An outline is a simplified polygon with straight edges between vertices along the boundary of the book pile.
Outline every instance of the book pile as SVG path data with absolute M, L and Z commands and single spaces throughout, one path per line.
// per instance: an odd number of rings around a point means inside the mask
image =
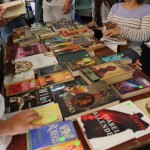
M 77 120 L 86 139 L 91 149 L 98 150 L 112 147 L 128 140 L 142 136 L 150 132 L 149 127 L 149 121 L 143 113 L 131 102 L 118 104 L 120 99 L 127 98 L 150 91 L 150 84 L 149 79 L 142 77 L 133 78 L 134 69 L 128 65 L 132 60 L 123 53 L 108 55 L 95 55 L 94 50 L 106 46 L 96 41 L 87 27 L 77 22 L 62 20 L 53 23 L 47 22 L 41 25 L 39 24 L 33 24 L 32 27 L 25 27 L 14 30 L 12 42 L 14 44 L 9 44 L 6 55 L 4 82 L 5 91 L 5 114 L 7 119 L 27 108 L 36 110 L 43 118 L 32 123 L 37 124 L 44 124 L 44 126 L 38 129 L 32 130 L 27 133 L 28 149 L 35 150 L 39 149 L 43 150 L 58 149 L 67 150 L 65 149 L 80 150 L 84 149 L 81 142 L 78 138 L 72 122 Z M 143 123 L 143 128 L 138 127 L 135 123 L 134 116 L 139 113 L 144 116 L 144 121 L 139 120 Z M 118 137 L 125 135 L 127 133 L 127 137 L 118 139 Z M 125 121 L 129 121 L 129 126 L 126 126 Z M 104 121 L 107 124 L 105 129 Z M 122 119 L 124 115 L 126 120 Z M 120 129 L 123 125 L 123 130 Z M 92 128 L 90 127 L 92 123 Z

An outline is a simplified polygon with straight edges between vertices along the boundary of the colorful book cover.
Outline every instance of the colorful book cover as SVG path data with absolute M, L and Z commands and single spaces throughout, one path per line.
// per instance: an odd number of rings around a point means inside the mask
M 72 141 L 71 141 L 64 143 L 49 147 L 41 149 L 42 150 L 84 150 L 83 146 L 80 140 L 74 140 Z
M 32 79 L 34 80 L 25 81 L 18 83 L 10 85 L 6 88 L 6 94 L 7 96 L 14 95 L 24 92 L 37 89 L 40 87 L 39 81 L 36 79 Z
M 53 30 L 51 28 L 45 27 L 41 27 L 43 28 L 40 28 L 36 30 L 32 30 L 32 32 L 35 36 L 39 36 L 43 34 L 49 33 L 53 33 Z
M 130 93 L 136 91 L 142 90 L 142 89 L 150 87 L 150 82 L 146 79 L 143 77 L 136 77 L 138 78 L 133 78 L 126 80 L 116 83 L 113 84 L 114 87 L 118 90 L 121 95 Z
M 89 144 L 92 149 L 108 149 L 112 147 L 117 145 L 134 138 L 138 138 L 147 134 L 150 133 L 150 120 L 134 103 L 130 101 L 127 101 L 111 107 L 110 107 L 106 109 L 97 111 L 77 118 L 77 120 L 82 131 L 83 131 L 86 138 Z
M 59 35 L 55 32 L 52 32 L 48 33 L 44 33 L 40 35 L 40 39 L 43 40 L 41 39 L 46 39 L 52 37 L 52 36 L 56 36 Z
M 25 72 L 29 70 L 33 70 L 37 69 L 42 68 L 53 65 L 58 64 L 58 62 L 53 52 L 48 52 L 44 53 L 35 55 L 22 58 L 15 59 L 15 73 L 20 73 Z
M 20 93 L 20 94 L 8 97 L 6 97 L 5 106 L 5 113 L 9 115 L 10 113 L 10 116 L 12 112 L 18 112 L 22 110 L 31 108 L 46 105 L 44 104 L 48 104 L 52 102 L 53 102 L 53 101 L 50 90 L 49 88 L 42 88 L 37 90 L 31 91 L 29 91 L 24 93 Z
M 51 124 L 57 122 L 59 122 L 63 120 L 61 112 L 59 107 L 57 103 L 55 104 L 45 105 L 41 107 L 37 108 L 34 108 L 35 111 L 41 116 L 42 116 L 42 119 L 33 121 L 33 124 L 44 124 L 42 125 Z
M 99 109 L 108 105 L 112 105 L 118 103 L 118 98 L 113 92 L 107 85 L 104 81 L 100 82 L 93 83 L 90 85 L 86 85 L 81 79 L 77 79 L 72 81 L 61 84 L 55 85 L 50 87 L 52 94 L 55 100 L 58 101 L 59 106 L 65 119 L 70 119 L 74 121 L 75 120 L 77 116 L 81 116 L 84 113 L 88 113 L 95 110 L 95 109 Z
M 32 70 L 26 72 L 25 73 L 17 74 L 11 74 L 4 76 L 4 86 L 7 87 L 9 85 L 21 82 L 35 79 L 34 71 Z
M 143 114 L 144 112 L 150 119 L 150 97 L 147 98 L 134 101 L 134 103 L 142 112 L 143 110 Z
M 70 120 L 56 123 L 50 125 L 44 126 L 38 129 L 31 130 L 29 133 L 30 149 L 32 150 L 44 148 L 50 146 L 51 146 L 62 143 L 70 141 L 77 139 L 77 135 L 73 124 Z
M 64 39 L 63 37 L 59 35 L 59 36 L 52 37 L 44 40 L 43 41 L 45 44 L 47 46 L 60 43 L 65 42 L 69 41 L 67 40 L 69 39 Z
M 130 61 L 132 64 L 132 60 L 127 56 L 123 53 L 119 53 L 121 54 L 116 54 L 107 56 L 100 58 L 105 62 L 109 62 L 118 60 L 123 61 Z
M 85 37 L 84 38 L 76 39 L 72 40 L 73 45 L 74 44 L 78 44 L 85 43 L 93 42 L 95 40 L 93 38 Z
M 65 71 L 59 72 L 45 76 L 38 77 L 39 82 L 42 87 L 44 86 L 48 86 L 60 83 L 65 82 L 69 80 L 73 80 L 74 79 L 71 73 L 67 70 Z
M 94 82 L 100 80 L 107 80 L 107 79 L 122 75 L 127 74 L 125 73 L 133 72 L 133 69 L 127 65 L 122 63 L 120 62 L 122 61 L 115 61 L 113 62 L 109 62 L 98 65 L 92 66 L 81 70 L 81 72 L 86 78 L 92 82 Z
M 59 63 L 65 63 L 77 60 L 85 58 L 87 58 L 91 57 L 89 53 L 85 50 L 81 50 L 79 51 L 70 52 L 66 53 L 57 55 L 57 56 Z
M 37 75 L 38 77 L 43 76 L 49 75 L 55 73 L 60 72 L 68 70 L 67 69 L 66 65 L 62 64 L 58 64 L 51 66 L 39 69 L 36 70 Z
M 19 46 L 16 50 L 15 60 L 16 59 L 21 58 L 34 55 L 42 53 L 48 52 L 48 51 L 44 44 L 42 43 L 36 43 L 31 45 L 30 45 L 26 47 L 21 47 Z

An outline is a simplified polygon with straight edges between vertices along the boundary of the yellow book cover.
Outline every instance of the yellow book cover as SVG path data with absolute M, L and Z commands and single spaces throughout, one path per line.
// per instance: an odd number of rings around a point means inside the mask
M 56 122 L 62 121 L 62 115 L 59 107 L 57 103 L 54 104 L 46 105 L 45 106 L 34 109 L 41 117 L 42 115 L 42 119 L 34 121 L 32 122 L 35 124 L 45 124 L 43 125 L 50 124 Z

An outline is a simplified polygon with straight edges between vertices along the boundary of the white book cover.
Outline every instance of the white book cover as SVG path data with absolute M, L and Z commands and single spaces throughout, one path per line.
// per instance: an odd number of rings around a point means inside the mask
M 57 64 L 58 64 L 58 62 L 53 52 L 48 52 L 40 54 L 39 54 L 26 57 L 22 58 L 15 59 L 15 73 L 20 73 L 25 72 L 29 70 L 33 70 L 45 67 L 50 66 Z
M 82 131 L 83 131 L 86 138 L 91 148 L 95 150 L 99 150 L 105 148 L 110 148 L 117 145 L 132 139 L 134 138 L 138 138 L 147 134 L 150 133 L 150 120 L 134 103 L 130 101 L 127 101 L 111 107 L 110 107 L 106 109 L 102 110 L 86 115 L 77 118 L 77 120 Z

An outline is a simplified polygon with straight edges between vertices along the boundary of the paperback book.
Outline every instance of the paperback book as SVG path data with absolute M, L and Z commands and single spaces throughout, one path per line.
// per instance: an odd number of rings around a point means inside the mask
M 103 80 L 107 82 L 108 84 L 112 84 L 116 82 L 117 82 L 131 78 L 132 78 L 132 77 L 134 70 L 134 69 L 127 65 L 122 63 L 121 61 L 116 61 L 112 62 L 109 62 L 98 65 L 93 66 L 80 70 L 80 73 L 79 73 L 82 78 L 89 84 L 93 82 L 100 81 L 98 80 Z
M 62 71 L 66 71 L 67 69 L 66 65 L 62 64 L 55 64 L 57 65 L 49 66 L 44 68 L 38 69 L 37 68 L 36 73 L 38 77 L 45 76 L 55 73 L 62 72 Z
M 40 149 L 45 148 L 59 144 L 74 140 L 78 138 L 73 123 L 69 120 L 67 121 L 65 121 L 52 124 L 44 126 L 38 129 L 31 130 L 27 135 L 27 139 L 28 147 L 29 150 L 36 150 Z
M 41 124 L 45 125 L 54 123 L 58 122 L 63 121 L 62 115 L 59 107 L 57 103 L 53 104 L 51 104 L 43 105 L 44 106 L 37 108 L 39 107 L 35 108 L 32 108 L 41 116 L 43 117 L 39 120 L 37 120 L 33 121 L 33 124 Z
M 44 53 L 35 55 L 22 58 L 15 59 L 15 73 L 20 73 L 25 72 L 29 70 L 33 70 L 43 68 L 48 66 L 52 66 L 53 65 L 58 64 L 58 62 L 53 52 L 48 52 Z
M 8 97 L 6 97 L 5 104 L 5 114 L 6 118 L 9 118 L 13 116 L 23 110 L 26 109 L 38 107 L 40 107 L 46 104 L 54 103 L 52 98 L 51 93 L 49 88 L 42 88 L 37 90 L 36 90 L 23 93 L 20 93 L 20 94 Z
M 49 86 L 65 82 L 69 81 L 74 79 L 73 75 L 67 70 L 63 71 L 51 74 L 44 76 L 38 77 L 39 82 L 41 86 L 42 87 Z
M 61 84 L 60 84 L 53 86 L 50 87 L 51 91 L 55 101 L 58 102 L 60 108 L 62 113 L 65 120 L 70 120 L 75 121 L 77 117 L 97 110 L 111 106 L 116 104 L 119 102 L 118 98 L 114 93 L 108 86 L 104 81 L 100 81 L 95 83 L 93 83 L 90 85 L 86 85 L 81 78 L 75 80 Z
M 14 95 L 25 92 L 32 90 L 34 90 L 40 88 L 40 85 L 38 80 L 36 79 L 32 79 L 34 80 L 24 81 L 14 84 L 10 85 L 6 88 L 6 95 L 9 96 Z
M 108 149 L 115 146 L 132 139 L 141 137 L 149 133 L 150 133 L 150 120 L 134 103 L 130 101 L 126 101 L 126 102 L 121 103 L 103 110 L 96 111 L 91 113 L 77 118 L 78 123 L 83 133 L 86 140 L 92 150 Z
M 118 60 L 122 61 L 122 63 L 129 64 L 130 64 L 132 63 L 132 59 L 127 56 L 122 52 L 122 53 L 111 55 L 100 58 L 105 62 L 110 62 Z
M 59 35 L 55 32 L 48 32 L 50 33 L 46 33 L 42 34 L 39 36 L 41 40 L 47 39 L 53 37 L 53 36 L 57 36 Z
M 85 43 L 94 42 L 95 41 L 94 38 L 84 37 L 85 38 L 81 38 L 72 40 L 72 43 L 75 44 L 81 44 Z
M 148 115 L 146 116 L 150 118 L 150 97 L 142 99 L 141 99 L 134 102 L 135 105 L 142 111 L 144 111 L 142 112 L 146 114 L 144 115 Z
M 146 78 L 142 77 L 135 77 L 137 78 L 133 78 L 125 80 L 115 83 L 111 85 L 113 90 L 115 91 L 120 98 L 124 99 L 135 96 L 145 93 L 150 92 L 150 83 Z
M 21 58 L 34 55 L 42 53 L 48 52 L 48 51 L 44 44 L 42 43 L 36 43 L 31 45 L 30 45 L 26 47 L 23 47 L 19 46 L 16 50 L 15 60 L 16 59 Z

